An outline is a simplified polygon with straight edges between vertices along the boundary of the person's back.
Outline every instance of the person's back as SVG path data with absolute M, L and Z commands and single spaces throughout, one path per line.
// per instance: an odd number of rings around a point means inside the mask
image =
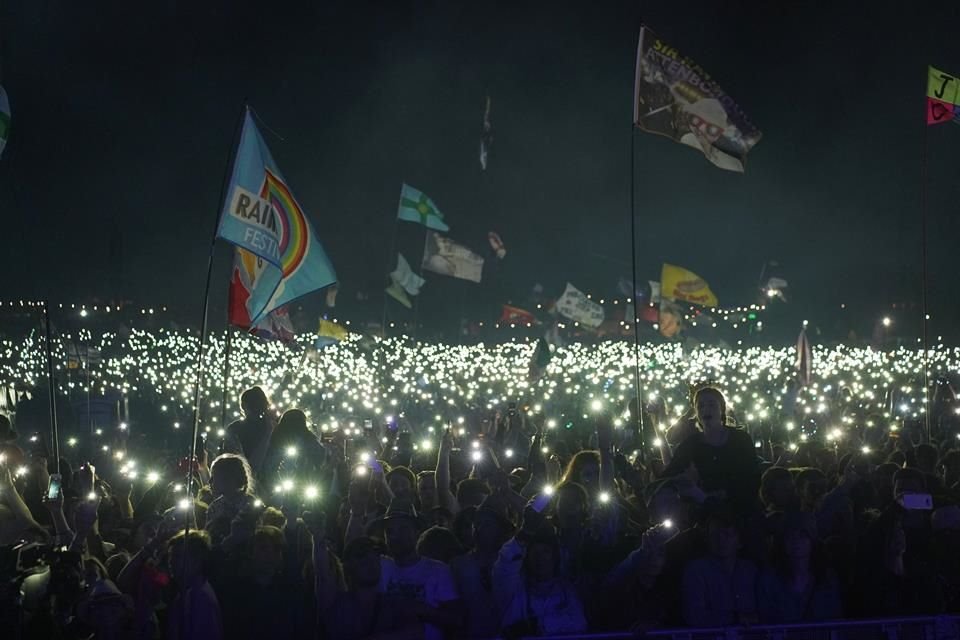
M 231 423 L 226 430 L 225 452 L 242 455 L 247 459 L 256 476 L 260 474 L 273 428 L 273 424 L 269 414 L 270 405 L 266 395 L 260 387 L 254 387 L 243 392 L 241 396 L 241 407 L 244 415 L 243 419 Z

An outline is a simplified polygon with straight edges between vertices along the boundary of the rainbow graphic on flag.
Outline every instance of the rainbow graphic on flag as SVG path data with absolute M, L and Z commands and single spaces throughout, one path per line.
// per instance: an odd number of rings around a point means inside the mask
M 231 180 L 219 221 L 217 236 L 260 258 L 264 264 L 246 301 L 247 315 L 253 325 L 265 315 L 299 297 L 336 283 L 336 274 L 313 228 L 283 177 L 258 129 L 248 107 L 245 117 L 231 175 Z
M 265 179 L 260 194 L 262 198 L 270 202 L 271 206 L 278 212 L 281 225 L 280 261 L 283 277 L 287 277 L 297 269 L 306 255 L 309 242 L 310 233 L 305 216 L 286 184 L 267 169 L 265 173 Z

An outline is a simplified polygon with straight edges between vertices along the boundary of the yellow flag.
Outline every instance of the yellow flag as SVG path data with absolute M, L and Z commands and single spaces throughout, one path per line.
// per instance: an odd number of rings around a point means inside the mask
M 958 90 L 960 90 L 960 79 L 950 74 L 930 66 L 928 68 L 928 82 L 927 97 L 933 99 L 950 104 L 957 104 L 958 98 Z
M 711 291 L 707 282 L 696 274 L 681 267 L 663 263 L 661 278 L 661 297 L 678 300 L 707 307 L 715 307 L 719 305 L 716 295 Z
M 319 323 L 318 336 L 319 340 L 331 343 L 345 340 L 349 335 L 347 331 L 342 325 L 321 318 Z

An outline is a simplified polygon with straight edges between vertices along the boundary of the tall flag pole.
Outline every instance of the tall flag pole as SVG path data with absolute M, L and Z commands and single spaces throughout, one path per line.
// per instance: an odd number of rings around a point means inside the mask
M 922 362 L 924 378 L 924 399 L 925 403 L 924 420 L 927 442 L 931 441 L 928 357 L 928 323 L 929 319 L 927 294 L 928 272 L 927 240 L 928 230 L 928 130 L 930 126 L 950 122 L 960 125 L 960 78 L 928 65 L 926 84 L 926 124 L 923 135 L 921 157 L 921 266 Z
M 243 110 L 235 126 L 232 136 L 233 141 L 226 165 L 221 185 L 221 190 L 218 200 L 218 207 L 215 219 L 214 232 L 211 236 L 202 308 L 201 328 L 197 353 L 195 389 L 193 408 L 193 427 L 191 431 L 191 440 L 187 463 L 187 474 L 186 483 L 188 496 L 192 495 L 193 483 L 193 463 L 196 453 L 196 443 L 199 430 L 201 388 L 203 379 L 203 359 L 206 346 L 208 323 L 209 299 L 213 273 L 214 257 L 220 221 L 221 204 L 224 200 L 233 166 L 236 160 L 236 154 L 234 150 L 244 122 L 244 118 L 248 113 L 248 108 L 245 103 Z M 189 533 L 190 523 L 190 518 L 185 516 L 185 532 Z
M 630 154 L 631 254 L 632 258 L 634 299 L 637 288 L 635 186 L 635 128 L 661 135 L 698 150 L 714 165 L 730 171 L 743 172 L 748 152 L 761 139 L 761 133 L 729 95 L 718 85 L 702 67 L 662 40 L 645 25 L 641 25 L 638 41 Z M 634 338 L 635 346 L 638 425 L 643 439 L 643 403 L 639 368 L 640 360 L 637 307 L 634 303 Z

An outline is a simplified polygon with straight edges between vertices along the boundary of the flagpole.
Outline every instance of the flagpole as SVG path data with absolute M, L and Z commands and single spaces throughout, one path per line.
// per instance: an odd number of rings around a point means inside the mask
M 931 442 L 931 432 L 929 392 L 928 347 L 928 297 L 927 293 L 928 277 L 928 260 L 927 247 L 928 225 L 928 126 L 925 122 L 922 142 L 921 159 L 921 254 L 922 263 L 921 284 L 922 354 L 921 362 L 923 369 L 924 399 L 924 421 L 926 440 L 927 444 Z
M 220 428 L 226 429 L 227 424 L 227 406 L 229 391 L 230 363 L 230 359 L 232 348 L 232 341 L 233 331 L 228 320 L 227 327 L 227 331 L 225 339 L 225 349 L 223 375 L 223 386 Z
M 244 106 L 235 126 L 218 200 L 209 250 L 202 311 L 201 327 L 197 354 L 195 390 L 193 410 L 193 424 L 190 448 L 188 456 L 186 488 L 188 496 L 192 495 L 193 481 L 193 461 L 196 454 L 196 441 L 199 430 L 200 400 L 203 377 L 203 359 L 206 343 L 208 323 L 209 300 L 213 271 L 215 250 L 221 212 L 227 187 L 236 157 L 236 152 L 238 140 L 249 107 L 244 99 Z M 185 518 L 185 531 L 189 532 L 189 518 Z
M 633 317 L 631 321 L 634 331 L 635 377 L 637 404 L 637 426 L 641 443 L 640 450 L 641 462 L 645 463 L 647 458 L 643 411 L 643 398 L 640 374 L 640 353 L 638 320 L 637 279 L 636 223 L 635 198 L 635 144 L 636 134 L 635 127 L 631 123 L 630 138 L 630 217 L 631 257 L 633 290 L 630 298 L 633 304 Z
M 420 265 L 418 270 L 418 274 L 422 279 L 423 268 L 423 264 L 426 254 L 428 244 L 430 228 L 424 224 L 425 230 L 423 248 L 421 255 Z M 414 301 L 414 330 L 413 335 L 415 343 L 417 341 L 419 328 L 419 300 L 421 296 L 417 295 Z
M 52 336 L 49 301 L 44 301 L 43 303 L 46 344 L 47 369 L 49 385 L 49 408 L 52 434 L 53 454 L 56 461 L 56 465 L 57 473 L 60 474 L 60 460 L 59 445 L 58 422 L 56 404 L 56 393 L 53 360 L 52 349 Z
M 389 251 L 387 255 L 385 269 L 388 275 L 393 271 L 390 268 L 393 257 L 396 252 L 396 248 L 399 223 L 399 219 L 395 217 Z M 386 340 L 386 328 L 387 314 L 388 294 L 385 287 L 383 291 L 382 325 L 381 328 L 381 338 Z M 398 211 L 400 206 L 398 202 Z

